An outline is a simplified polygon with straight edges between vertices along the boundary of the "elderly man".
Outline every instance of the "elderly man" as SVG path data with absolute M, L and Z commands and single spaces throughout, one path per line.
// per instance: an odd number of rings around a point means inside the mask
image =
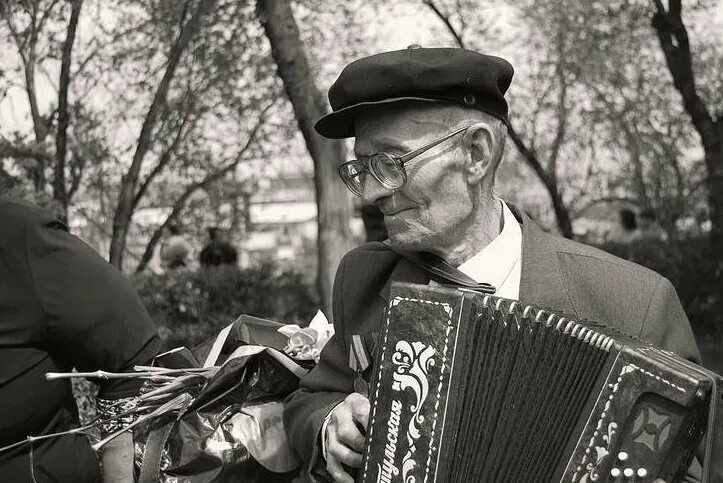
M 475 281 L 493 284 L 497 295 L 568 312 L 576 317 L 601 321 L 697 361 L 698 353 L 691 329 L 670 281 L 651 271 L 598 250 L 543 232 L 519 209 L 502 201 L 494 192 L 495 178 L 504 150 L 508 109 L 504 96 L 514 71 L 506 60 L 461 49 L 427 49 L 415 47 L 364 58 L 348 65 L 328 92 L 333 112 L 316 123 L 317 132 L 329 138 L 355 137 L 355 160 L 340 164 L 340 177 L 352 193 L 381 208 L 389 235 L 388 243 L 368 243 L 349 252 L 339 265 L 334 288 L 334 318 L 336 333 L 322 353 L 320 363 L 301 383 L 301 388 L 286 400 L 285 423 L 291 442 L 309 466 L 312 478 L 325 468 L 335 481 L 351 481 L 350 468 L 360 466 L 370 403 L 363 394 L 371 376 L 373 361 L 365 362 L 373 353 L 391 281 L 426 283 L 440 278 L 426 267 L 399 253 L 429 252 L 445 262 L 436 267 L 453 267 Z

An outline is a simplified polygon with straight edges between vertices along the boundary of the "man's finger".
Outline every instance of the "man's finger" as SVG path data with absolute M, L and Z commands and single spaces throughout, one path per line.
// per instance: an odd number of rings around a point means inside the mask
M 340 442 L 360 453 L 364 450 L 365 441 L 365 437 L 359 430 L 351 418 L 347 418 L 342 421 L 338 421 L 335 428 L 335 432 Z
M 370 404 L 368 398 L 362 396 L 359 398 L 355 398 L 351 406 L 352 416 L 354 420 L 360 422 L 365 429 L 368 429 L 368 423 L 370 408 Z
M 327 470 L 331 476 L 334 482 L 339 483 L 354 483 L 353 479 L 343 468 L 340 463 L 332 454 L 327 454 Z
M 327 444 L 327 454 L 331 454 L 339 462 L 351 467 L 357 468 L 361 466 L 362 460 L 362 454 L 352 450 L 338 440 L 335 434 L 331 434 Z

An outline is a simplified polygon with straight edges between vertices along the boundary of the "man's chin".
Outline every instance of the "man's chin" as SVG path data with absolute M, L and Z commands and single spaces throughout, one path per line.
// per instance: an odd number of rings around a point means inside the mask
M 395 248 L 396 248 L 408 251 L 424 251 L 424 245 L 416 238 L 403 233 L 397 233 L 389 232 L 389 244 Z

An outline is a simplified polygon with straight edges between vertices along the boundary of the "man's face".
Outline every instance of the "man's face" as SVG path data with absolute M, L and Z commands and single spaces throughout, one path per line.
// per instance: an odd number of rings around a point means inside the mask
M 402 188 L 393 191 L 382 187 L 374 177 L 366 173 L 363 195 L 365 203 L 375 204 L 381 209 L 391 242 L 396 246 L 415 251 L 436 251 L 441 248 L 454 245 L 472 222 L 476 199 L 479 195 L 479 187 L 468 183 L 467 174 L 469 155 L 459 134 L 404 164 L 409 178 Z M 417 148 L 452 131 L 435 117 L 435 107 L 406 107 L 401 109 L 393 106 L 372 110 L 358 117 L 355 127 L 355 153 L 358 158 L 364 158 L 379 152 L 400 155 Z

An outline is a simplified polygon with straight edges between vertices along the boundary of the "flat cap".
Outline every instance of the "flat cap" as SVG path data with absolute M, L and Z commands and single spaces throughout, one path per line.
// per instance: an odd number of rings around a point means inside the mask
M 346 66 L 329 90 L 328 96 L 333 112 L 321 118 L 315 125 L 317 132 L 328 138 L 340 139 L 354 136 L 354 121 L 359 112 L 368 108 L 400 101 L 413 100 L 436 102 L 441 101 L 455 103 L 485 112 L 507 122 L 508 107 L 504 95 L 511 82 L 514 71 L 510 63 L 503 59 L 460 48 L 422 48 L 418 46 L 411 46 L 407 49 L 382 53 L 360 59 Z

